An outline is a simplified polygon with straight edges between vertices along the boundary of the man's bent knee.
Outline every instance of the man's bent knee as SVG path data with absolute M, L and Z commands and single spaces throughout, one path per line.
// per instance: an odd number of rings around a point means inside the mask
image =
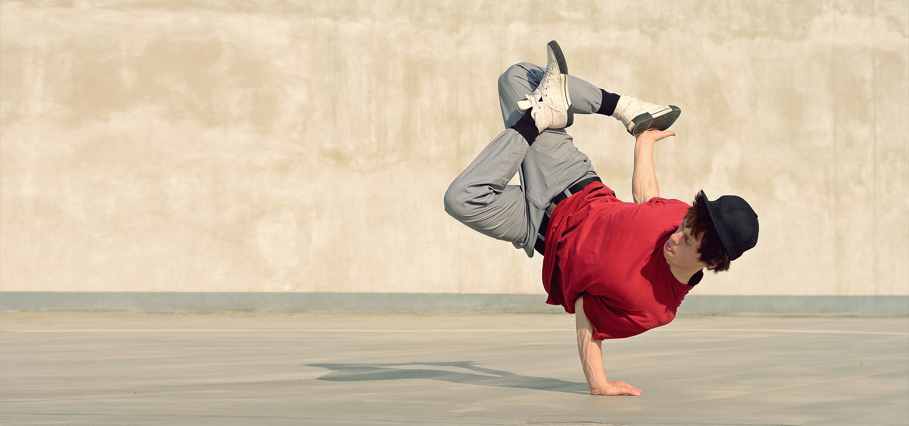
M 498 88 L 500 97 L 504 95 L 503 90 L 505 88 L 516 86 L 526 85 L 529 79 L 528 74 L 529 69 L 534 65 L 524 62 L 512 65 L 505 70 L 498 78 Z
M 443 198 L 445 211 L 451 216 L 462 223 L 469 216 L 468 207 L 465 201 L 465 195 L 463 190 L 460 186 L 456 185 L 457 181 L 454 181 L 449 187 L 445 193 Z

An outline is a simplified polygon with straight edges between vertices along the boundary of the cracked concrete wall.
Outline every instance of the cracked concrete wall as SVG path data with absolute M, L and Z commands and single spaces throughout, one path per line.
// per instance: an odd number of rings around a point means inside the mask
M 749 200 L 760 216 L 762 231 L 758 247 L 734 263 L 730 272 L 708 277 L 695 293 L 713 295 L 909 295 L 909 1 L 694 1 L 658 2 L 578 1 L 552 6 L 551 2 L 481 1 L 175 1 L 122 1 L 2 1 L 0 10 L 0 287 L 4 291 L 81 291 L 542 293 L 539 255 L 530 259 L 509 244 L 482 237 L 445 215 L 441 197 L 448 184 L 501 129 L 495 79 L 511 62 L 545 62 L 544 43 L 555 38 L 562 45 L 573 73 L 608 90 L 682 107 L 676 137 L 657 146 L 656 161 L 662 196 L 689 201 L 700 188 L 713 198 L 734 192 Z M 612 118 L 584 115 L 569 131 L 619 197 L 630 200 L 632 140 Z

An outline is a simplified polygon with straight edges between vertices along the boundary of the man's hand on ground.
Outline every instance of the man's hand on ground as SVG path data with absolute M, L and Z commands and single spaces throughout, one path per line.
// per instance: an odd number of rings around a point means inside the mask
M 597 389 L 592 389 L 590 393 L 593 395 L 615 396 L 622 395 L 626 395 L 639 396 L 642 392 L 642 391 L 620 380 L 619 381 L 607 382 L 607 386 Z
M 583 294 L 575 301 L 575 311 L 579 356 L 591 395 L 603 395 L 607 396 L 624 395 L 630 395 L 637 396 L 641 394 L 640 390 L 620 380 L 612 382 L 608 381 L 605 375 L 601 348 L 602 340 L 593 340 L 593 327 L 586 315 L 583 305 Z

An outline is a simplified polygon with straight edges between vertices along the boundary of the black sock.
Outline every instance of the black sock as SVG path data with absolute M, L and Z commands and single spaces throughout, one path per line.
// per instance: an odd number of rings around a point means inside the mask
M 539 133 L 539 131 L 531 115 L 531 110 L 528 110 L 520 120 L 510 128 L 514 130 L 523 136 L 528 143 L 528 145 L 532 145 Z
M 602 100 L 601 105 L 597 113 L 609 116 L 613 114 L 619 100 L 620 95 L 614 94 L 601 89 L 602 95 Z

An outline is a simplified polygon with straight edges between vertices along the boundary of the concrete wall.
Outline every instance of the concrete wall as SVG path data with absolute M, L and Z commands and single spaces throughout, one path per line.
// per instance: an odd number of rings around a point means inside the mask
M 545 42 L 556 38 L 565 51 L 572 73 L 607 89 L 682 107 L 676 138 L 658 146 L 656 160 L 662 195 L 690 201 L 700 188 L 712 197 L 734 192 L 748 199 L 761 217 L 760 243 L 724 274 L 709 277 L 696 291 L 700 295 L 869 296 L 909 295 L 909 1 L 760 1 L 584 2 L 468 1 L 129 1 L 118 1 L 2 1 L 0 9 L 0 290 L 11 292 L 360 292 L 540 294 L 540 256 L 529 259 L 509 244 L 483 237 L 451 219 L 442 211 L 443 190 L 501 128 L 495 78 L 512 62 L 545 62 Z M 630 199 L 632 138 L 610 117 L 580 117 L 570 131 L 619 198 Z

